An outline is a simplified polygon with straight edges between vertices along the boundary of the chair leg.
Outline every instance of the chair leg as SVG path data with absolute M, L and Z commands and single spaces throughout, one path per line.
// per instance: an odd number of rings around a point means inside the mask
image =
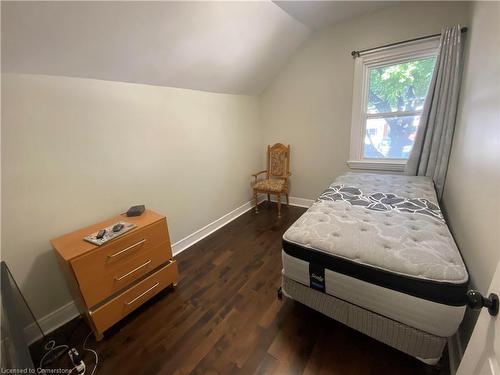
M 286 196 L 286 201 L 288 207 L 289 205 L 289 195 L 287 191 Z
M 267 199 L 270 203 L 271 200 L 269 192 L 267 195 Z
M 278 218 L 281 218 L 281 194 L 278 193 L 277 195 L 278 201 Z
M 258 207 L 258 194 L 255 190 L 254 192 L 255 208 L 255 212 L 257 213 L 259 212 Z

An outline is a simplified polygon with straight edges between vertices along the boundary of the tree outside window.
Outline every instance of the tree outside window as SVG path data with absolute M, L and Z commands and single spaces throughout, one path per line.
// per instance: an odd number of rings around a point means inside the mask
M 367 105 L 366 112 L 364 147 L 363 154 L 365 158 L 382 158 L 407 159 L 414 142 L 419 121 L 434 69 L 436 57 L 425 57 L 427 58 L 414 59 L 396 64 L 369 68 L 368 73 L 369 82 L 366 101 Z

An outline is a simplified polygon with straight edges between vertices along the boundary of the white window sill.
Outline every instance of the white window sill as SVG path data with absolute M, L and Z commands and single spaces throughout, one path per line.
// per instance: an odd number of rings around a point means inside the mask
M 383 161 L 371 160 L 348 160 L 347 165 L 352 169 L 373 170 L 382 171 L 403 172 L 405 168 L 406 161 L 394 160 L 396 161 L 381 160 Z

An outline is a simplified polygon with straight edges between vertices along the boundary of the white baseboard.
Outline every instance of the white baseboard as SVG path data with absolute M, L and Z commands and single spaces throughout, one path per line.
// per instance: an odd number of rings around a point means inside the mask
M 254 207 L 253 199 L 240 206 L 228 213 L 173 244 L 172 247 L 172 252 L 174 256 L 180 253 L 227 224 L 234 220 Z M 48 334 L 79 315 L 79 311 L 73 301 L 70 302 L 38 320 L 41 327 L 45 334 Z M 37 326 L 34 323 L 25 328 L 30 343 L 34 342 L 41 337 Z M 314 201 L 309 199 L 290 197 L 290 205 L 302 207 L 310 207 Z M 259 203 L 263 202 L 266 197 L 264 195 L 259 197 Z M 277 201 L 273 197 L 271 201 Z
M 251 200 L 237 208 L 196 231 L 195 232 L 176 242 L 172 246 L 172 251 L 174 256 L 180 253 L 214 232 L 248 211 L 254 206 L 253 200 Z M 290 205 L 309 208 L 313 204 L 314 200 L 294 197 L 290 197 Z M 261 195 L 258 200 L 259 204 L 265 200 L 265 195 Z M 276 201 L 276 197 L 271 197 L 271 201 Z M 285 198 L 282 198 L 282 202 L 285 202 Z
M 290 197 L 290 205 L 295 206 L 307 208 L 311 207 L 314 202 L 314 200 L 310 199 L 294 197 Z
M 307 208 L 311 207 L 314 202 L 314 200 L 310 199 L 294 197 L 289 197 L 289 202 L 291 206 L 295 206 Z M 276 202 L 277 202 L 277 200 L 276 196 L 271 196 L 271 201 Z M 286 197 L 282 197 L 281 199 L 282 203 L 286 203 Z M 265 199 L 264 195 L 263 199 L 259 199 L 259 203 Z
M 172 246 L 172 252 L 174 256 L 177 255 L 209 235 L 248 211 L 254 206 L 253 201 L 249 201 L 244 204 L 238 207 L 232 211 L 219 218 L 180 240 L 176 242 Z
M 39 319 L 38 322 L 41 328 L 46 335 L 52 332 L 66 323 L 70 321 L 80 315 L 78 309 L 73 301 L 71 301 L 54 311 Z M 28 343 L 30 344 L 40 339 L 42 336 L 35 322 L 25 328 L 25 332 L 27 336 Z

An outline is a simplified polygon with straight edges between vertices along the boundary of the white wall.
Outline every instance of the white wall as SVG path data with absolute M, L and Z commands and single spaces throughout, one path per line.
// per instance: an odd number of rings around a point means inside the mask
M 251 198 L 249 173 L 260 169 L 263 159 L 258 113 L 258 102 L 255 97 L 231 95 L 107 81 L 49 76 L 5 74 L 2 78 L 2 225 L 2 257 L 9 265 L 37 316 L 42 317 L 72 300 L 49 244 L 49 239 L 122 212 L 131 205 L 141 203 L 167 216 L 172 242 L 176 241 L 243 204 Z
M 264 130 L 264 145 L 279 141 L 291 145 L 291 185 L 291 195 L 304 198 L 314 198 L 332 182 L 336 176 L 347 169 L 346 162 L 349 152 L 354 62 L 349 52 L 357 50 L 430 34 L 439 33 L 443 25 L 461 23 L 466 25 L 469 17 L 469 5 L 465 3 L 431 3 L 409 4 L 403 2 L 400 6 L 396 6 L 340 23 L 328 29 L 314 33 L 304 44 L 264 93 L 261 98 L 261 113 Z
M 500 257 L 500 30 L 500 2 L 481 2 L 473 4 L 472 19 L 467 37 L 466 61 L 463 78 L 458 116 L 443 198 L 443 207 L 447 213 L 448 223 L 467 265 L 473 285 L 483 293 L 487 291 Z M 475 321 L 475 316 L 468 316 L 461 327 L 459 340 L 463 350 L 468 340 Z

